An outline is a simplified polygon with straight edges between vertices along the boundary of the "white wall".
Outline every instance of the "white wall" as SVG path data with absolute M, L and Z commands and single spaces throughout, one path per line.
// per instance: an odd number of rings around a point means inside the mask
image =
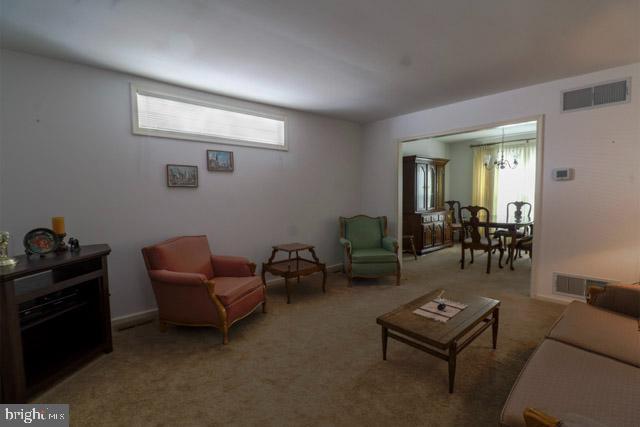
M 212 100 L 269 112 L 284 113 L 288 119 L 289 152 L 237 147 L 132 135 L 129 82 L 145 80 L 123 74 L 9 51 L 0 51 L 2 55 L 1 105 L 4 122 L 1 137 L 3 144 L 0 162 L 2 189 L 0 228 L 13 233 L 12 253 L 21 253 L 21 238 L 28 230 L 41 226 L 50 227 L 50 216 L 65 215 L 68 235 L 78 237 L 82 244 L 109 243 L 113 250 L 110 260 L 110 280 L 113 317 L 153 308 L 155 303 L 140 252 L 141 247 L 175 235 L 207 234 L 214 253 L 246 256 L 258 264 L 269 257 L 271 245 L 284 242 L 299 241 L 315 244 L 320 258 L 330 264 L 342 262 L 338 241 L 337 216 L 359 213 L 362 126 L 305 113 L 211 96 Z M 198 165 L 200 186 L 196 189 L 170 189 L 166 187 L 165 166 L 169 163 Z M 212 148 L 231 149 L 235 154 L 235 173 L 215 173 L 206 171 L 205 151 Z
M 500 122 L 516 120 L 544 114 L 544 136 L 541 216 L 537 216 L 535 251 L 533 270 L 534 294 L 551 298 L 552 272 L 562 272 L 635 282 L 640 276 L 640 153 L 640 92 L 637 87 L 640 77 L 640 63 L 630 65 L 497 94 L 379 121 L 366 126 L 363 160 L 367 170 L 376 170 L 378 174 L 363 182 L 363 210 L 376 214 L 389 215 L 391 227 L 396 227 L 397 207 L 397 139 L 425 136 Z M 561 113 L 561 90 L 632 76 L 632 101 L 626 104 L 570 113 Z M 554 167 L 575 167 L 575 181 L 553 182 L 550 172 Z
M 451 158 L 450 176 L 449 179 L 451 184 L 450 188 L 451 194 L 451 199 L 460 201 L 460 206 L 468 206 L 472 204 L 473 180 L 473 151 L 469 146 L 479 143 L 476 141 L 461 141 L 450 144 L 449 151 Z

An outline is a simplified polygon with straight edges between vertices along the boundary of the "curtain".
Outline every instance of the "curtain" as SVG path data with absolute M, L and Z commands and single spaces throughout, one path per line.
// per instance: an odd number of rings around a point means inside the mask
M 484 165 L 486 162 L 492 164 L 496 152 L 495 146 L 488 147 L 474 147 L 473 169 L 472 205 L 487 207 L 491 213 L 495 212 L 495 208 L 496 198 L 494 197 L 497 181 L 497 170 L 493 167 L 487 169 Z
M 504 157 L 510 161 L 515 158 L 518 159 L 518 167 L 514 169 L 501 169 L 498 175 L 498 186 L 501 190 L 496 192 L 496 205 L 500 211 L 496 213 L 500 216 L 505 215 L 505 220 L 507 213 L 507 203 L 518 201 L 531 203 L 531 219 L 533 219 L 533 205 L 536 193 L 536 141 L 532 140 L 525 144 L 511 145 L 512 146 L 505 145 L 504 150 Z M 513 215 L 513 209 L 511 209 L 511 215 Z M 522 213 L 526 215 L 526 210 Z
M 536 140 L 531 140 L 527 143 L 504 145 L 504 158 L 513 164 L 514 157 L 518 161 L 518 165 L 514 170 L 507 167 L 503 169 L 496 169 L 492 162 L 501 157 L 501 146 L 497 145 L 485 147 L 475 147 L 473 161 L 473 176 L 472 199 L 473 204 L 486 207 L 490 210 L 491 214 L 501 220 L 506 220 L 506 204 L 513 201 L 525 201 L 534 204 L 535 194 L 536 152 Z M 489 163 L 491 167 L 487 169 L 484 164 Z M 533 207 L 531 216 L 533 220 Z

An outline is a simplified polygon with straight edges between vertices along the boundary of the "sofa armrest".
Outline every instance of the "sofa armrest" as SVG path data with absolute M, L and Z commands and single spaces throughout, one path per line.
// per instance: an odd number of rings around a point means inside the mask
M 640 285 L 636 284 L 627 285 L 623 284 L 610 284 L 603 288 L 602 287 L 592 286 L 588 289 L 588 301 L 591 305 L 637 318 L 640 318 Z
M 163 283 L 185 286 L 197 286 L 205 284 L 208 279 L 204 274 L 196 273 L 175 272 L 166 270 L 149 270 L 148 273 L 151 280 Z
M 340 238 L 339 240 L 341 245 L 343 245 L 349 254 L 350 254 L 352 250 L 352 246 L 350 241 L 349 240 L 344 238 Z
M 393 237 L 389 236 L 385 236 L 382 240 L 382 247 L 386 250 L 396 253 L 397 253 L 398 249 L 398 244 L 397 240 Z
M 214 275 L 224 277 L 239 277 L 254 276 L 256 265 L 244 257 L 228 256 L 212 255 L 211 259 Z
M 523 414 L 525 422 L 526 427 L 556 427 L 561 425 L 561 421 L 556 418 L 546 414 L 543 412 L 534 408 L 526 408 Z

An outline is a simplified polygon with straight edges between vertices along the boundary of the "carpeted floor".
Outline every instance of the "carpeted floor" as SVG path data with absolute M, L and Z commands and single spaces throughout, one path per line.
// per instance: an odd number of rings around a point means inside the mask
M 526 360 L 564 307 L 528 298 L 530 263 L 526 258 L 517 261 L 515 271 L 495 269 L 490 276 L 485 274 L 486 257 L 476 257 L 476 263 L 461 272 L 458 265 L 459 249 L 452 248 L 414 260 L 406 256 L 402 286 L 396 287 L 392 278 L 356 282 L 350 289 L 341 273 L 329 273 L 327 294 L 321 294 L 319 277 L 305 278 L 294 294 L 292 305 L 286 305 L 283 285 L 269 286 L 269 313 L 256 312 L 231 328 L 230 345 L 222 346 L 220 333 L 214 329 L 170 327 L 167 333 L 161 333 L 153 323 L 114 333 L 114 352 L 100 358 L 36 399 L 40 402 L 71 404 L 71 424 L 79 426 L 194 425 L 323 425 L 332 426 L 361 425 L 496 426 L 501 408 L 516 377 Z M 374 322 L 377 316 L 438 287 L 453 288 L 502 300 L 498 350 L 491 349 L 491 334 L 488 330 L 458 357 L 455 394 L 448 394 L 447 363 L 390 339 L 387 362 L 381 360 L 380 327 Z

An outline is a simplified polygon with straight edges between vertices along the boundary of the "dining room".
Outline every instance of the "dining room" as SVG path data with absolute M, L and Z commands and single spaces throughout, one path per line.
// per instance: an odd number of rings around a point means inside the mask
M 403 263 L 423 263 L 428 257 L 430 266 L 438 258 L 463 272 L 471 269 L 483 269 L 488 274 L 525 269 L 530 272 L 534 256 L 534 230 L 537 192 L 542 166 L 538 160 L 541 143 L 539 136 L 542 117 L 476 127 L 450 133 L 406 140 L 399 145 L 401 165 L 399 177 L 401 224 Z

